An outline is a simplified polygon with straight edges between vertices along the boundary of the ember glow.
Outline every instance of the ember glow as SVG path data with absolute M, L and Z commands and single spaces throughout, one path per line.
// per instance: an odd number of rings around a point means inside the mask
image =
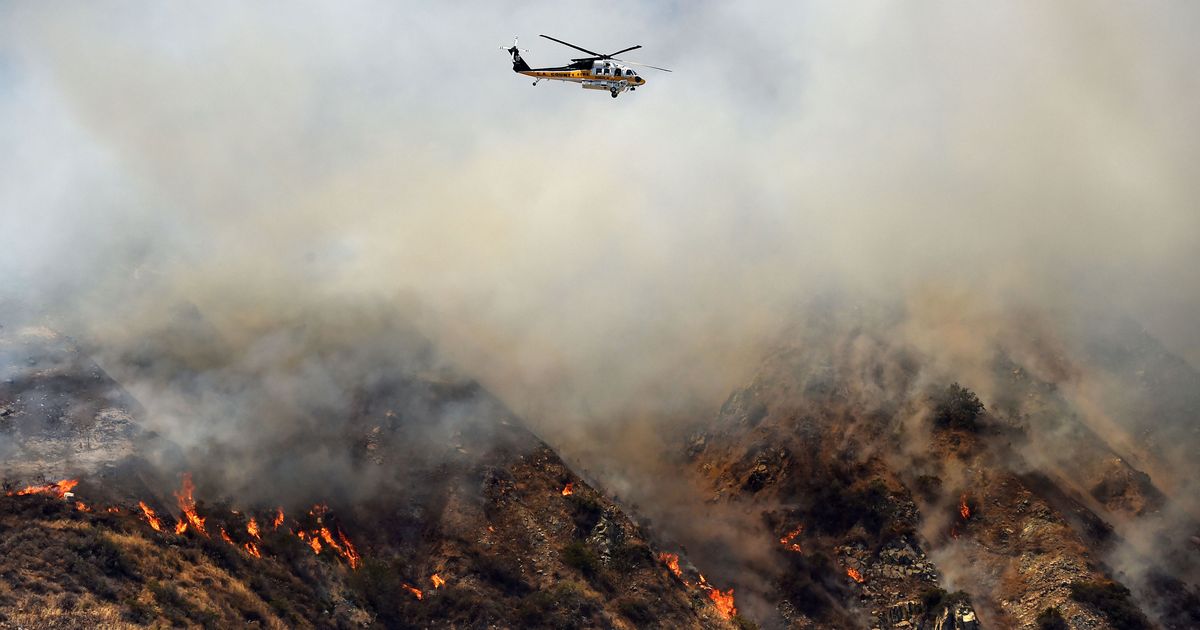
M 189 524 L 200 535 L 208 536 L 205 527 L 205 519 L 197 514 L 195 501 L 193 497 L 194 487 L 190 473 L 184 473 L 182 477 L 182 487 L 175 495 L 183 517 L 176 527 L 176 534 L 183 534 Z
M 422 591 L 408 584 L 402 584 L 402 588 L 403 588 L 411 594 L 418 600 L 423 600 L 423 595 Z
M 784 546 L 784 548 L 792 552 L 801 553 L 802 551 L 800 544 L 793 542 L 803 531 L 803 525 L 799 525 L 793 530 L 788 533 L 779 540 L 780 544 Z
M 851 579 L 857 583 L 862 583 L 866 580 L 859 571 L 851 567 L 846 567 L 846 573 Z
M 731 618 L 737 614 L 734 598 L 734 591 L 732 588 L 725 591 L 714 588 L 708 591 L 708 596 L 713 602 L 718 612 L 726 618 Z
M 965 493 L 960 496 L 959 513 L 963 520 L 968 520 L 971 516 L 971 511 L 967 503 L 967 496 Z
M 227 543 L 231 545 L 235 544 L 223 526 L 220 529 L 220 535 L 223 540 Z
M 431 581 L 435 589 L 440 588 L 445 585 L 446 581 L 442 578 L 436 573 L 431 575 Z
M 573 482 L 568 482 L 563 488 L 561 492 L 562 496 L 569 496 L 573 494 Z
M 69 492 L 80 482 L 76 479 L 65 479 L 57 482 L 43 485 L 34 485 L 28 486 L 17 491 L 8 493 L 9 496 L 24 496 L 38 494 L 46 494 L 54 496 L 60 499 L 64 499 Z

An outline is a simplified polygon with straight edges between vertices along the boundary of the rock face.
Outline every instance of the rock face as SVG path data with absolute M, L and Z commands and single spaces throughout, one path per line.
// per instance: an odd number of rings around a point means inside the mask
M 81 354 L 71 341 L 45 327 L 31 326 L 12 329 L 0 328 L 0 437 L 0 478 L 34 480 L 61 479 L 69 469 L 96 472 L 131 455 L 142 430 L 133 418 L 142 410 L 137 402 L 92 360 Z

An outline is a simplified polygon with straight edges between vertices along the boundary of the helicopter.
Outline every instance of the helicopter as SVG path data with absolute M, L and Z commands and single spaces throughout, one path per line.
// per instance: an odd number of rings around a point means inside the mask
M 581 58 L 571 59 L 571 64 L 558 67 L 532 68 L 522 59 L 516 36 L 511 47 L 499 46 L 511 54 L 514 72 L 535 78 L 533 85 L 537 85 L 541 80 L 552 80 L 579 83 L 584 89 L 599 90 L 608 90 L 613 99 L 626 90 L 633 91 L 647 82 L 630 65 L 646 67 L 667 72 L 672 70 L 641 63 L 617 59 L 616 55 L 642 48 L 639 44 L 608 54 L 597 53 L 547 35 L 539 35 L 544 38 L 586 53 L 592 56 Z

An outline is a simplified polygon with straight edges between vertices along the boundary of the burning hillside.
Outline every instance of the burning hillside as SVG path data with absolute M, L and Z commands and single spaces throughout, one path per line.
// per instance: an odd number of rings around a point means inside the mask
M 100 468 L 67 459 L 56 462 L 16 459 L 3 462 L 9 475 L 32 468 L 73 473 L 62 480 L 9 484 L 0 500 L 0 540 L 7 576 L 21 570 L 22 579 L 5 579 L 0 590 L 0 624 L 39 627 L 51 620 L 69 626 L 163 623 L 305 627 L 429 627 L 565 627 L 638 627 L 652 620 L 678 627 L 729 627 L 736 614 L 732 590 L 712 588 L 701 575 L 695 584 L 683 584 L 655 558 L 655 545 L 631 518 L 576 476 L 479 386 L 441 374 L 435 378 L 407 373 L 359 391 L 337 431 L 321 431 L 322 448 L 344 448 L 337 462 L 357 469 L 352 477 L 333 481 L 344 487 L 371 484 L 364 496 L 324 495 L 297 486 L 275 495 L 267 491 L 305 478 L 271 479 L 243 496 L 228 486 L 226 470 L 211 466 L 173 472 L 152 466 L 142 457 L 188 456 L 158 439 L 135 439 Z M 24 411 L 48 377 L 70 382 L 74 368 L 87 360 L 68 350 L 61 359 L 9 386 L 1 403 Z M 91 425 L 90 417 L 45 422 L 22 411 L 8 417 L 20 438 L 51 447 Z M 116 387 L 102 376 L 60 391 L 64 409 L 99 388 Z M 288 452 L 263 452 L 268 459 L 316 447 L 296 434 Z
M 1165 627 L 1186 627 L 1200 611 L 1186 583 L 1140 590 L 1142 612 L 1119 583 L 1110 590 L 1120 610 L 1095 605 L 1103 586 L 1118 578 L 1102 560 L 1123 544 L 1117 531 L 1134 531 L 1141 514 L 1166 500 L 1145 475 L 1123 459 L 1069 407 L 1073 402 L 1047 383 L 1030 382 L 1029 367 L 1014 364 L 1010 348 L 997 348 L 988 404 L 960 384 L 929 384 L 915 349 L 894 345 L 887 332 L 864 325 L 843 328 L 829 324 L 801 331 L 794 346 L 782 349 L 767 360 L 754 381 L 728 399 L 715 421 L 689 439 L 687 452 L 697 482 L 708 489 L 710 504 L 759 513 L 765 526 L 758 536 L 775 544 L 772 564 L 745 560 L 734 574 L 761 586 L 746 593 L 750 601 L 766 601 L 775 611 L 757 609 L 751 613 L 766 626 L 821 627 L 868 623 L 875 627 L 969 628 L 1033 626 L 1038 619 L 1063 618 L 1068 627 L 1150 627 L 1145 612 L 1162 611 Z M 709 548 L 704 537 L 688 537 L 689 546 Z M 743 546 L 749 557 L 757 557 L 764 545 Z M 1117 478 L 1124 484 L 1115 493 L 1109 489 Z M 1026 357 L 1045 365 L 1047 357 Z M 1104 503 L 1112 493 L 1123 499 Z

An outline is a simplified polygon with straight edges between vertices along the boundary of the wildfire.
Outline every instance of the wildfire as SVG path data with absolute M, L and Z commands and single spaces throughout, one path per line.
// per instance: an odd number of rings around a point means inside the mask
M 234 542 L 226 531 L 224 527 L 220 527 L 220 535 L 223 540 L 227 543 L 231 545 L 235 545 Z
M 801 524 L 781 538 L 779 541 L 784 548 L 793 552 L 800 553 L 803 552 L 799 543 L 794 543 L 793 540 L 801 534 L 803 530 L 803 525 Z
M 92 510 L 91 508 L 81 501 L 75 501 L 75 507 L 78 511 L 85 512 L 91 512 Z
M 14 492 L 9 492 L 7 496 L 24 496 L 36 494 L 47 494 L 52 495 L 60 499 L 65 499 L 67 494 L 80 482 L 76 479 L 65 479 L 60 481 L 43 485 L 31 485 Z
M 422 591 L 406 583 L 402 585 L 402 589 L 403 588 L 411 594 L 418 600 L 423 600 L 423 595 Z
M 965 493 L 960 496 L 959 513 L 963 520 L 967 520 L 970 519 L 972 513 L 967 503 L 967 496 Z
M 718 612 L 727 618 L 731 618 L 737 614 L 734 598 L 734 590 L 731 588 L 724 592 L 719 589 L 714 588 L 708 591 L 708 596 L 713 602 Z
M 659 552 L 658 558 L 685 586 L 698 588 L 707 592 L 707 596 L 714 604 L 720 614 L 727 618 L 731 618 L 737 614 L 734 597 L 734 589 L 731 588 L 725 591 L 715 588 L 709 584 L 703 574 L 698 574 L 698 582 L 694 585 L 685 578 L 679 564 L 679 555 L 665 552 Z
M 665 564 L 674 575 L 678 578 L 685 581 L 679 565 L 679 559 L 678 555 L 665 552 L 661 552 L 658 556 L 658 559 Z
M 846 567 L 846 573 L 851 579 L 857 583 L 862 583 L 866 580 L 859 571 L 851 567 Z
M 332 532 L 322 521 L 328 510 L 326 506 L 318 504 L 311 509 L 309 513 L 317 519 L 318 527 L 308 530 L 300 529 L 295 532 L 296 536 L 307 544 L 318 556 L 325 547 L 331 548 L 346 561 L 353 569 L 357 569 L 361 561 L 361 555 L 339 527 L 336 538 Z
M 435 589 L 441 588 L 447 582 L 436 573 L 431 575 L 431 581 Z
M 284 512 L 281 507 L 277 508 L 277 512 L 272 522 L 273 529 L 277 530 L 284 522 Z
M 179 507 L 183 516 L 176 528 L 176 534 L 182 534 L 190 524 L 200 535 L 208 536 L 205 527 L 205 518 L 199 516 L 196 511 L 196 504 L 193 497 L 194 487 L 190 473 L 184 473 L 182 477 L 182 485 L 180 491 L 175 493 Z
M 561 492 L 562 496 L 569 496 L 573 494 L 573 482 L 568 482 L 563 488 Z
M 255 518 L 252 516 L 247 524 L 247 533 L 251 536 L 256 539 L 261 539 L 259 526 Z
M 246 551 L 251 555 L 256 558 L 262 558 L 261 553 L 256 543 L 250 542 L 246 542 L 243 546 Z

